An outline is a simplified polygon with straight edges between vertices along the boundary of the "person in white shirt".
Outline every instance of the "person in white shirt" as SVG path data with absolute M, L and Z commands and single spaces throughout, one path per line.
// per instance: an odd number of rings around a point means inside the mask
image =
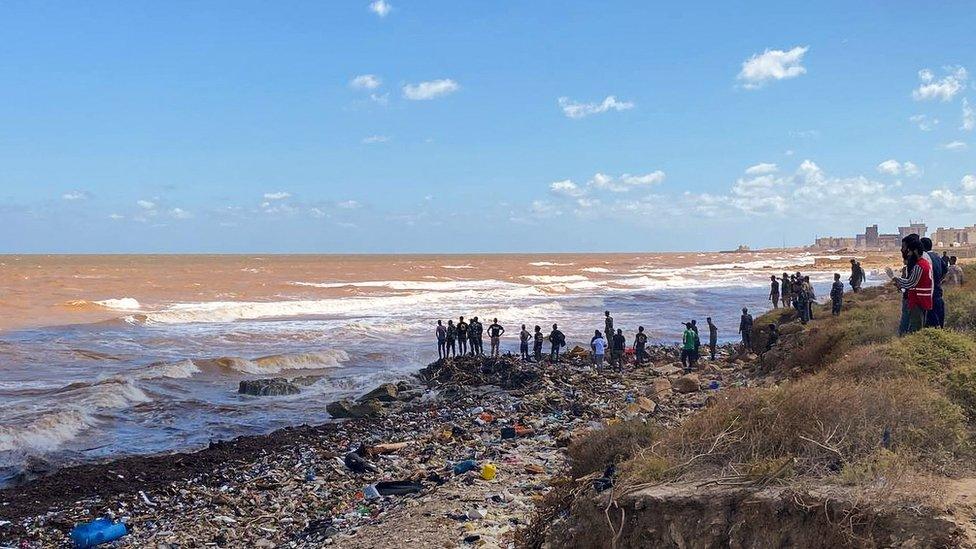
M 599 330 L 595 330 L 595 334 L 590 343 L 592 352 L 592 360 L 594 365 L 598 367 L 602 366 L 604 360 L 607 343 Z

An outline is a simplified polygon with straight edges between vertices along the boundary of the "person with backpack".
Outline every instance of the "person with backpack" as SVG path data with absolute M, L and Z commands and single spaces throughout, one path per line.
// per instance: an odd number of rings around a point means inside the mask
M 548 337 L 551 346 L 550 357 L 551 362 L 558 363 L 560 348 L 565 345 L 565 335 L 558 328 L 557 324 L 552 324 L 552 330 Z

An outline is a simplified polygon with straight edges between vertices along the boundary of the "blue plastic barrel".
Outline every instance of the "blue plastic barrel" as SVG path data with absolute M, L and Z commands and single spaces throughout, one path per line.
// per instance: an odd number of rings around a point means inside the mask
M 126 524 L 119 522 L 114 522 L 107 518 L 100 518 L 85 524 L 81 524 L 77 526 L 71 531 L 70 536 L 76 549 L 85 549 L 116 540 L 128 534 Z

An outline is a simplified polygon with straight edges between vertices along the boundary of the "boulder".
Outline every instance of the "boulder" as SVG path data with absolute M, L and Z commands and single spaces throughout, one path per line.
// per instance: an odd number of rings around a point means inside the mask
M 641 412 L 646 413 L 652 413 L 656 410 L 657 406 L 655 402 L 650 399 L 643 396 L 638 396 L 635 403 Z
M 361 403 L 367 402 L 371 400 L 377 400 L 383 402 L 392 402 L 397 400 L 399 390 L 396 384 L 386 383 L 360 397 L 358 400 Z
M 679 377 L 672 381 L 672 385 L 674 390 L 680 393 L 690 393 L 700 391 L 700 381 L 697 375 L 693 374 L 689 374 Z
M 361 418 L 374 417 L 380 414 L 383 408 L 379 401 L 375 400 L 370 400 L 366 402 L 357 403 L 347 399 L 336 401 L 327 405 L 326 410 L 334 419 L 349 418 Z
M 668 376 L 677 374 L 683 371 L 683 368 L 680 363 L 675 363 L 663 366 L 658 366 L 652 367 L 652 370 L 658 374 L 664 376 Z
M 672 385 L 670 381 L 667 378 L 659 377 L 651 380 L 651 384 L 644 388 L 644 394 L 653 401 L 660 401 L 665 396 L 671 393 Z
M 274 396 L 298 394 L 300 390 L 299 386 L 283 378 L 270 378 L 266 379 L 244 380 L 240 382 L 238 393 L 256 396 Z

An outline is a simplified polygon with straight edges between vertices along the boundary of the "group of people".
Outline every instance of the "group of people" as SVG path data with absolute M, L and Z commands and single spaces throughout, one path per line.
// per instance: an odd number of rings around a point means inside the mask
M 813 306 L 816 302 L 816 295 L 809 276 L 803 275 L 799 272 L 789 274 L 784 272 L 780 280 L 774 275 L 770 275 L 770 291 L 769 298 L 775 310 L 782 303 L 783 307 L 791 306 L 796 309 L 802 322 L 806 323 L 813 318 Z M 835 275 L 836 279 L 840 275 Z M 858 281 L 858 289 L 860 284 Z
M 963 271 L 957 264 L 957 258 L 948 256 L 945 251 L 941 256 L 933 251 L 933 243 L 931 239 L 914 234 L 910 234 L 902 239 L 901 252 L 904 264 L 900 276 L 896 276 L 889 267 L 886 272 L 893 283 L 903 294 L 901 318 L 899 325 L 899 334 L 903 335 L 917 331 L 925 327 L 943 328 L 945 323 L 946 310 L 943 294 L 943 284 L 963 284 Z
M 456 324 L 450 319 L 445 326 L 442 320 L 437 321 L 436 333 L 439 359 L 461 356 L 484 356 L 483 345 L 483 333 L 487 331 L 490 342 L 490 357 L 500 357 L 500 340 L 506 329 L 495 318 L 486 330 L 476 316 L 467 323 L 462 315 Z M 551 344 L 550 354 L 553 360 L 558 360 L 558 352 L 565 344 L 565 336 L 558 328 L 557 324 L 552 324 L 552 331 L 547 335 L 542 333 L 542 328 L 536 325 L 532 334 L 523 323 L 519 333 L 521 358 L 531 360 L 533 355 L 536 361 L 541 361 L 544 342 L 548 340 Z M 531 341 L 534 353 L 529 355 L 529 345 Z

